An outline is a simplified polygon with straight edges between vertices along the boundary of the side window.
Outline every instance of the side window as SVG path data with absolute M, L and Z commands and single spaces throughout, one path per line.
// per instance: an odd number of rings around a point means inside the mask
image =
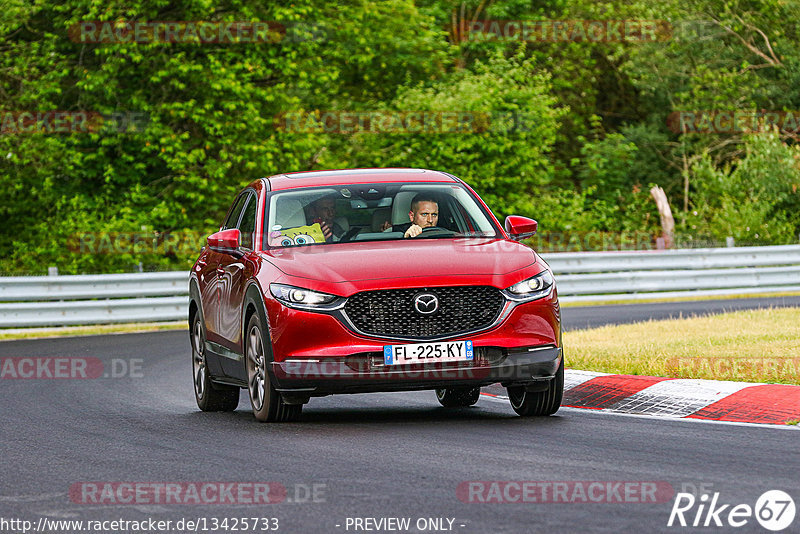
M 223 230 L 227 229 L 236 228 L 237 223 L 240 215 L 244 207 L 244 204 L 248 197 L 247 193 L 240 195 L 235 204 L 229 215 L 225 221 L 222 227 Z
M 251 194 L 246 196 L 250 199 L 249 200 L 246 207 L 239 227 L 240 231 L 240 242 L 241 246 L 249 249 L 253 249 L 253 242 L 256 223 L 256 217 L 257 199 L 255 195 Z

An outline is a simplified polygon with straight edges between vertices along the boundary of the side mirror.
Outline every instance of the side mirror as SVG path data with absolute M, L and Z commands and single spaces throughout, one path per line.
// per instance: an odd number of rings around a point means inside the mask
M 207 237 L 207 243 L 210 248 L 215 249 L 222 249 L 235 250 L 239 247 L 240 241 L 240 229 L 227 229 L 215 233 Z
M 506 231 L 512 240 L 519 241 L 532 236 L 535 234 L 538 228 L 538 223 L 534 220 L 526 217 L 511 215 L 506 218 L 504 226 Z

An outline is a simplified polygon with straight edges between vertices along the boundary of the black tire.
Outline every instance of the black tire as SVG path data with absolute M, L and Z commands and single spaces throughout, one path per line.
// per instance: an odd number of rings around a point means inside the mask
M 302 410 L 302 404 L 287 405 L 271 381 L 267 369 L 271 348 L 265 337 L 265 332 L 258 313 L 254 313 L 248 322 L 245 343 L 245 355 L 248 380 L 248 391 L 255 418 L 261 422 L 287 422 L 299 420 Z
M 524 386 L 516 386 L 507 388 L 508 396 L 512 407 L 517 414 L 524 417 L 531 416 L 546 416 L 551 415 L 557 412 L 561 404 L 563 395 L 564 383 L 564 364 L 563 357 L 560 366 L 555 376 L 551 381 L 547 389 L 543 391 L 533 392 L 526 391 Z
M 206 412 L 219 411 L 233 411 L 238 407 L 240 392 L 240 388 L 233 386 L 222 385 L 213 383 L 207 366 L 205 351 L 205 329 L 202 314 L 198 309 L 193 318 L 190 333 L 190 338 L 192 349 L 193 382 L 196 401 L 199 409 Z
M 443 407 L 465 407 L 472 406 L 477 403 L 480 397 L 480 388 L 460 387 L 462 388 L 441 388 L 435 390 L 437 399 Z

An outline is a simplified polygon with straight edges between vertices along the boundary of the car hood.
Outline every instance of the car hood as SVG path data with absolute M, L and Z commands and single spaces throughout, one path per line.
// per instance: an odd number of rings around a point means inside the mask
M 498 287 L 507 287 L 524 278 L 523 274 L 544 269 L 543 265 L 533 270 L 537 257 L 532 249 L 513 241 L 490 238 L 465 238 L 461 239 L 425 239 L 343 243 L 329 245 L 274 249 L 262 253 L 264 258 L 288 276 L 315 282 L 308 288 L 343 294 L 366 289 L 405 287 L 418 285 L 435 286 L 458 284 L 486 284 Z

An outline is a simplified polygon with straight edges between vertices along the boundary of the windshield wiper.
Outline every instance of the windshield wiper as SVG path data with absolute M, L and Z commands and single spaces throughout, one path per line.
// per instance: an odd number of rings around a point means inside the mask
M 486 235 L 486 233 L 484 232 L 464 232 L 462 233 L 457 233 L 456 232 L 455 237 L 482 237 L 491 238 L 496 236 L 490 235 Z

